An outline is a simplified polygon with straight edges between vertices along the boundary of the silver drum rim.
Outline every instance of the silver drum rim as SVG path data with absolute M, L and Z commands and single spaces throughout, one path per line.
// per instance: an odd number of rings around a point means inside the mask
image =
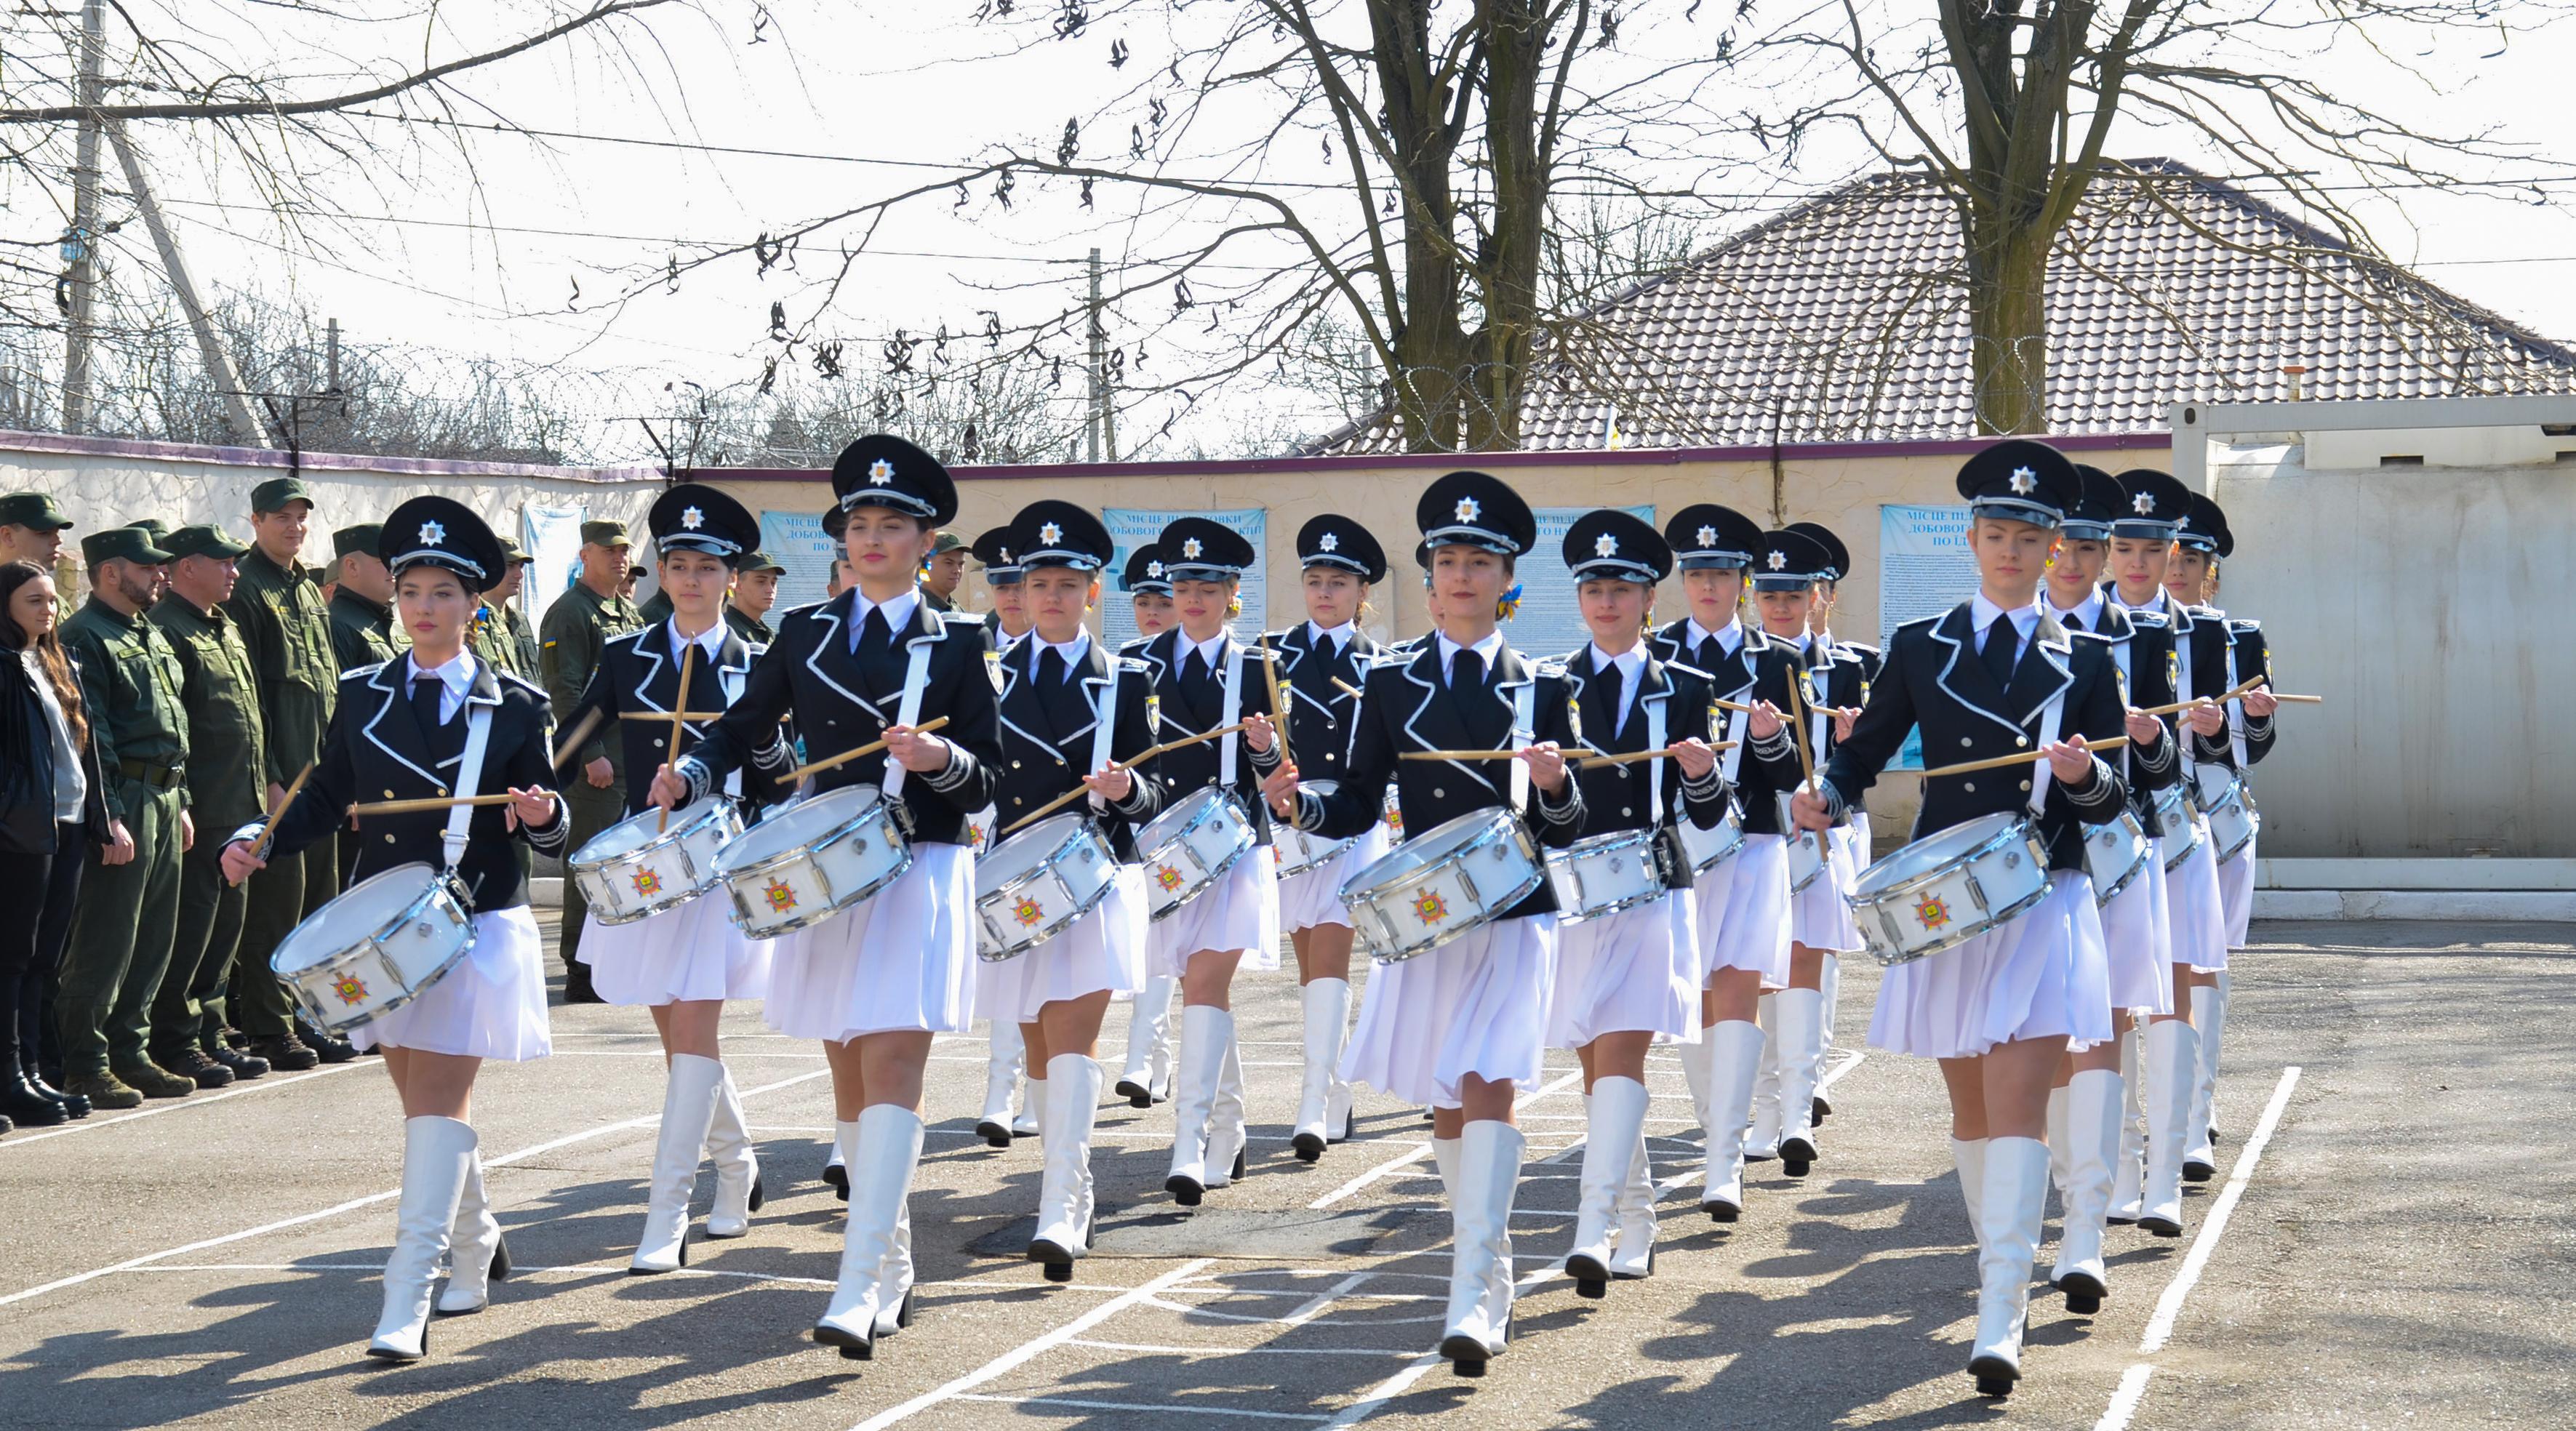
M 1233 807 L 1245 835 L 1235 850 L 1196 886 L 1150 914 L 1150 922 L 1158 922 L 1180 911 L 1192 900 L 1225 878 L 1250 851 L 1260 847 L 1249 816 L 1233 792 L 1208 785 L 1184 797 L 1184 801 L 1196 801 L 1200 807 L 1190 819 L 1180 822 L 1170 837 L 1140 851 L 1142 864 L 1155 865 L 1161 852 L 1183 842 L 1188 834 L 1215 819 L 1220 808 Z M 1201 801 L 1201 795 L 1214 796 Z
M 1563 863 L 1569 879 L 1577 878 L 1572 871 L 1572 860 L 1588 846 L 1595 846 L 1595 851 L 1633 845 L 1644 851 L 1643 860 L 1651 871 L 1655 863 L 1651 852 L 1660 833 L 1656 828 L 1610 832 L 1578 841 L 1574 846 L 1546 852 L 1542 867 L 1551 871 Z M 1634 908 L 1640 908 L 1673 891 L 1662 886 L 1661 873 L 1656 872 L 1653 888 L 1644 893 L 1617 900 L 1599 908 L 1566 909 L 1561 898 L 1558 913 L 1560 925 L 1607 918 Z
M 759 861 L 722 870 L 718 876 L 734 906 L 729 917 L 736 927 L 752 937 L 767 939 L 812 927 L 850 909 L 879 893 L 909 870 L 913 857 L 909 842 L 903 838 L 884 801 L 868 803 L 864 813 L 831 830 L 813 843 L 776 853 Z M 763 932 L 753 935 L 740 888 L 743 881 L 771 877 L 778 869 L 849 839 L 871 824 L 879 825 L 902 855 L 892 868 L 882 877 L 843 899 L 836 890 L 817 911 L 764 927 Z
M 336 1033 L 393 1013 L 421 997 L 470 956 L 479 938 L 474 914 L 459 894 L 452 877 L 441 873 L 398 914 L 372 929 L 361 941 L 283 977 L 294 987 L 298 1000 L 325 1030 Z M 383 949 L 388 937 L 418 920 L 424 910 L 437 903 L 442 894 L 456 911 L 463 937 L 457 948 L 417 985 L 406 985 Z M 366 955 L 374 955 L 379 968 L 400 991 L 371 1014 L 352 1017 L 342 1010 L 338 1016 L 307 997 L 302 974 L 311 971 L 328 974 L 351 967 Z M 369 878 L 384 878 L 409 866 L 399 866 Z
M 1365 931 L 1357 931 L 1369 946 L 1372 963 L 1393 964 L 1416 958 L 1500 918 L 1547 883 L 1545 860 L 1523 825 L 1506 810 L 1490 807 L 1454 818 L 1417 838 L 1429 842 L 1453 827 L 1473 821 L 1486 827 L 1481 837 L 1459 845 L 1432 862 L 1414 861 L 1403 878 L 1382 887 L 1390 895 L 1418 887 L 1433 871 L 1495 841 L 1508 840 L 1516 844 L 1533 867 L 1530 875 L 1509 897 L 1491 902 L 1491 913 L 1480 912 L 1472 919 L 1448 928 L 1416 946 L 1398 946 L 1391 952 L 1381 952 Z M 1391 925 L 1377 909 L 1384 901 L 1360 887 L 1378 864 L 1409 852 L 1401 845 L 1352 876 L 1338 891 L 1347 907 L 1358 901 L 1383 925 Z M 1480 900 L 1486 897 L 1481 888 L 1475 892 Z
M 1859 924 L 1864 916 L 1880 920 L 1880 930 L 1896 948 L 1891 954 L 1863 936 L 1875 961 L 1885 968 L 1942 953 L 2001 926 L 2045 899 L 2051 887 L 2045 850 L 2039 843 L 2027 817 L 2022 817 L 1936 866 L 1917 875 L 1862 894 L 1858 886 L 1867 880 L 1866 872 L 1855 883 L 1855 892 L 1845 897 Z M 1881 903 L 1919 890 L 1939 877 L 2018 840 L 2042 876 L 2037 890 L 2007 905 L 2000 913 L 1988 909 L 1984 923 L 1949 934 L 1922 948 L 1904 950 L 1877 906 Z M 1885 858 L 1891 860 L 1903 857 L 1902 847 Z
M 987 950 L 978 932 L 977 951 L 981 961 L 999 963 L 1015 958 L 1065 931 L 1099 907 L 1116 882 L 1114 849 L 1091 821 L 1085 820 L 1069 833 L 1041 863 L 985 893 L 975 895 L 972 902 L 979 917 L 987 904 L 1003 900 L 1032 882 L 1049 875 L 1056 864 L 1086 838 L 1095 843 L 1114 874 L 1087 898 L 1078 901 L 1075 911 L 1054 928 Z

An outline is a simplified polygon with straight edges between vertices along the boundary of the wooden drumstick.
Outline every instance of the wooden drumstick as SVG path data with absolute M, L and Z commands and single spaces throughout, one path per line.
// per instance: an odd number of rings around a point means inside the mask
M 553 754 L 551 764 L 557 771 L 583 745 L 600 724 L 603 718 L 601 710 L 595 707 L 585 713 Z
M 776 784 L 792 786 L 806 777 L 881 751 L 888 744 L 887 739 L 881 738 L 835 755 L 794 769 L 776 778 Z M 949 718 L 941 715 L 912 728 L 916 734 L 933 732 L 945 726 Z
M 1364 693 L 1362 689 L 1334 676 L 1332 684 L 1345 693 L 1355 698 L 1363 697 Z
M 2274 701 L 2282 703 L 2323 704 L 2324 698 L 2316 695 L 2268 693 Z
M 1274 726 L 1274 738 L 1278 746 L 1282 763 L 1292 763 L 1288 738 L 1288 730 L 1290 711 L 1279 681 L 1273 648 L 1268 634 L 1264 633 L 1259 643 Z
M 681 756 L 681 745 L 685 731 L 689 688 L 695 662 L 688 658 L 698 650 L 693 642 L 683 647 L 678 690 L 671 719 L 671 732 L 667 763 L 675 766 Z M 657 834 L 666 832 L 671 808 L 664 806 L 657 818 Z
M 1925 779 L 1958 775 L 2011 766 L 2047 758 L 2042 752 L 2026 751 L 2009 755 L 1967 762 L 1937 768 L 1921 772 Z M 2124 734 L 2116 737 L 2083 740 L 2081 744 L 2087 751 L 2097 751 L 2127 744 L 2130 738 Z
M 315 768 L 314 763 L 308 762 L 282 794 L 277 804 L 270 812 L 261 834 L 252 851 L 253 859 L 264 861 L 275 836 L 278 821 L 294 800 Z
M 1804 779 L 1804 787 L 1811 792 L 1816 790 L 1817 782 L 1805 719 L 1806 708 L 1803 671 L 1792 672 L 1789 682 L 1792 718 Z
M 1238 722 L 1151 747 L 1131 758 L 1111 764 L 1109 770 L 1128 771 L 1160 755 L 1239 731 L 1243 726 Z M 1089 786 L 1078 784 L 1002 830 L 1002 834 L 1008 834 L 1050 814 L 1089 792 Z
M 1520 752 L 1512 750 L 1425 750 L 1400 752 L 1398 756 L 1399 760 L 1412 761 L 1459 761 L 1504 760 L 1515 758 Z
M 1674 756 L 1679 753 L 1678 748 L 1667 747 L 1636 752 L 1612 754 L 1600 754 L 1584 757 L 1574 763 L 1580 768 L 1590 769 Z M 1735 747 L 1738 742 L 1709 742 L 1706 747 L 1710 752 L 1721 752 Z
M 412 813 L 448 809 L 457 806 L 487 807 L 511 803 L 518 797 L 506 792 L 468 797 L 426 797 L 373 802 L 352 805 L 349 812 L 353 815 Z
M 2219 705 L 2237 698 L 2263 684 L 2265 678 L 2258 676 L 2219 696 L 2198 698 L 2188 701 L 2181 701 L 2142 710 L 2141 714 L 2160 715 L 2184 712 L 2210 705 Z

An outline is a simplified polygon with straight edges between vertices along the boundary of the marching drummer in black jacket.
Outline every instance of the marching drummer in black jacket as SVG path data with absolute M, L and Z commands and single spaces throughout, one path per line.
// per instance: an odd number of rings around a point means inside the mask
M 2205 494 L 2186 493 L 2189 508 L 2176 525 L 2176 546 L 2166 569 L 2166 589 L 2180 607 L 2178 646 L 2188 654 L 2194 695 L 2214 698 L 2259 675 L 2269 677 L 2268 645 L 2257 621 L 2233 618 L 2205 601 L 2214 563 L 2233 555 L 2234 541 L 2222 508 Z M 2274 742 L 2277 703 L 2265 687 L 2239 697 L 2243 713 L 2227 712 L 2224 720 L 2205 716 L 2200 724 L 2213 727 L 2193 740 L 2192 759 L 2242 771 L 2265 758 Z M 2236 756 L 2231 729 L 2240 724 L 2246 750 L 2242 762 Z
M 1648 645 L 1657 659 L 1705 678 L 1710 696 L 1745 706 L 1767 701 L 1785 712 L 1796 663 L 1794 650 L 1739 619 L 1738 605 L 1764 532 L 1753 520 L 1716 503 L 1685 507 L 1668 522 L 1665 535 L 1679 566 L 1692 613 L 1657 630 Z M 1793 735 L 1784 728 L 1766 740 L 1754 738 L 1748 713 L 1726 711 L 1712 726 L 1717 738 L 1743 743 L 1734 785 L 1746 834 L 1781 835 L 1777 796 L 1797 789 L 1801 772 Z

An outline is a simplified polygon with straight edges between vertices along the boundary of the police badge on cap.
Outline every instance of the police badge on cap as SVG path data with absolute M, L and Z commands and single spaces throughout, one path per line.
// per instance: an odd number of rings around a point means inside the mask
M 1784 529 L 1765 533 L 1752 571 L 1756 591 L 1798 591 L 1827 578 L 1823 575 L 1832 565 L 1830 552 L 1812 537 L 1797 531 Z
M 1513 557 L 1529 552 L 1536 540 L 1536 518 L 1526 503 L 1512 488 L 1493 476 L 1477 471 L 1456 471 L 1435 480 L 1418 501 L 1416 516 L 1423 543 L 1417 553 L 1427 566 L 1430 552 L 1441 546 L 1465 546 Z
M 2006 439 L 1977 452 L 1963 464 L 1956 481 L 1957 490 L 1970 504 L 1972 517 L 1994 517 L 2055 529 L 2076 503 L 2082 487 L 2073 463 L 2054 447 L 2027 439 Z
M 757 521 L 736 499 L 706 484 L 684 483 L 670 489 L 655 502 L 647 521 L 658 550 L 666 555 L 675 550 L 699 551 L 714 556 L 735 567 L 758 540 Z
M 1158 543 L 1148 543 L 1132 550 L 1124 567 L 1120 585 L 1122 590 L 1131 594 L 1172 595 L 1172 588 Z
M 2072 539 L 2107 541 L 2114 518 L 2125 502 L 2125 495 L 2117 480 L 2104 470 L 2087 464 L 2074 464 L 2080 485 L 2075 501 L 2067 510 L 2060 528 L 2062 536 Z
M 1664 538 L 1650 524 L 1628 512 L 1616 509 L 1599 509 L 1584 514 L 1571 525 L 1562 543 L 1562 556 L 1575 583 L 1604 579 L 1655 585 L 1671 572 L 1672 552 Z
M 1181 517 L 1166 526 L 1154 543 L 1162 552 L 1168 576 L 1174 580 L 1221 581 L 1236 580 L 1258 560 L 1249 540 L 1222 524 L 1204 517 Z
M 981 566 L 987 583 L 991 585 L 1008 585 L 1018 583 L 1022 578 L 1022 569 L 1014 555 L 1015 548 L 1012 530 L 1008 525 L 987 530 L 976 539 L 968 550 Z
M 2110 530 L 2113 537 L 2153 540 L 2172 540 L 2177 526 L 2189 514 L 2191 491 L 2170 474 L 2152 469 L 2130 469 L 2115 477 L 2123 495 Z
M 957 497 L 953 479 L 939 460 L 901 437 L 880 433 L 859 437 L 844 448 L 833 465 L 832 484 L 842 511 L 866 505 L 884 506 L 934 525 L 943 525 L 956 515 Z
M 1666 524 L 1664 536 L 1681 570 L 1738 569 L 1749 566 L 1762 543 L 1763 529 L 1749 517 L 1723 505 L 1703 503 L 1685 507 Z
M 2175 540 L 2184 547 L 2224 558 L 2232 554 L 2233 540 L 2223 511 L 2215 501 L 2203 494 L 2188 493 L 2188 511 L 2176 527 Z
M 395 578 L 415 565 L 429 565 L 455 573 L 473 594 L 488 590 L 503 578 L 506 559 L 501 544 L 481 518 L 458 501 L 440 496 L 421 496 L 402 503 L 383 523 L 377 553 Z
M 1327 513 L 1309 520 L 1298 533 L 1296 545 L 1301 567 L 1325 566 L 1355 572 L 1364 583 L 1374 584 L 1384 579 L 1387 567 L 1381 546 L 1365 528 L 1346 516 Z
M 1010 545 L 1023 571 L 1044 566 L 1066 567 L 1092 573 L 1104 567 L 1114 553 L 1114 544 L 1101 520 L 1075 503 L 1045 498 L 1025 506 L 1009 525 Z

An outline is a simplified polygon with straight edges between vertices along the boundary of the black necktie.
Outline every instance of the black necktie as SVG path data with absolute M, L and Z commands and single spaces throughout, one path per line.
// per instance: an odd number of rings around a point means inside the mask
M 1604 667 L 1599 678 L 1602 684 L 1604 729 L 1609 736 L 1615 737 L 1622 723 L 1620 719 L 1621 700 L 1625 682 L 1621 666 L 1614 662 Z
M 1711 635 L 1699 643 L 1694 658 L 1696 663 L 1703 672 L 1714 672 L 1725 659 L 1723 644 L 1716 636 Z
M 871 607 L 862 624 L 859 637 L 859 648 L 863 653 L 874 654 L 891 645 L 893 640 L 893 633 L 882 606 Z
M 1067 674 L 1067 664 L 1057 648 L 1051 645 L 1044 648 L 1039 656 L 1036 668 L 1036 682 L 1044 689 L 1051 689 L 1062 684 Z
M 442 723 L 442 707 L 443 681 L 434 674 L 423 672 L 415 675 L 411 695 L 413 714 L 424 735 L 434 735 Z
M 1455 691 L 1481 690 L 1485 682 L 1486 664 L 1482 655 L 1475 648 L 1465 648 L 1456 652 L 1452 659 L 1450 686 Z
M 2086 627 L 2077 613 L 2070 612 L 2062 614 L 2061 624 L 2066 628 L 2072 631 L 2085 631 Z
M 1993 675 L 1999 688 L 2009 689 L 2016 663 L 2018 636 L 2009 613 L 1998 616 L 1989 628 L 1982 654 L 1985 665 Z

